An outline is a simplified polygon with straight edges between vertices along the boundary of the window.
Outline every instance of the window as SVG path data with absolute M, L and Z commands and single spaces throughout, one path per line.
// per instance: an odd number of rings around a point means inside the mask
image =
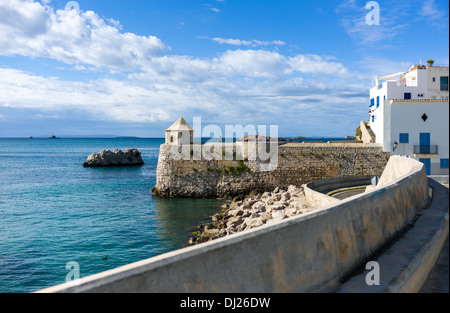
M 435 81 L 436 83 L 436 78 L 434 76 L 432 79 L 433 84 Z
M 440 168 L 443 169 L 449 169 L 449 160 L 448 158 L 446 159 L 440 159 Z
M 419 98 L 423 98 L 424 96 L 424 94 L 419 94 L 417 95 Z
M 440 91 L 446 91 L 450 90 L 448 88 L 448 76 L 441 76 L 440 79 Z
M 374 122 L 375 118 L 376 117 L 372 116 L 372 122 Z
M 421 158 L 420 157 L 419 162 L 422 162 L 425 166 L 427 174 L 427 175 L 431 175 L 431 159 L 429 158 Z
M 404 99 L 411 99 L 411 93 L 404 93 Z
M 374 98 L 370 99 L 370 107 L 374 106 L 374 99 L 372 99 Z
M 377 109 L 379 107 L 380 103 L 380 98 L 381 97 L 377 96 Z
M 407 133 L 400 133 L 399 136 L 399 143 L 409 143 L 409 134 Z

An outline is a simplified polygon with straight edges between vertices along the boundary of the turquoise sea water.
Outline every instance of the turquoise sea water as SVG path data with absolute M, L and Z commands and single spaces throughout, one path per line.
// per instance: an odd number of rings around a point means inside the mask
M 208 220 L 211 215 L 219 209 L 222 201 L 214 199 L 166 199 L 154 198 L 151 194 L 151 189 L 155 184 L 159 147 L 164 139 L 144 139 L 124 138 L 120 139 L 0 139 L 0 292 L 31 292 L 65 282 L 66 276 L 71 269 L 66 269 L 67 262 L 77 262 L 83 277 L 158 255 L 184 247 L 189 239 L 189 233 L 195 226 Z M 145 165 L 138 168 L 120 168 L 90 169 L 81 167 L 88 155 L 102 149 L 122 149 L 135 148 L 141 151 Z

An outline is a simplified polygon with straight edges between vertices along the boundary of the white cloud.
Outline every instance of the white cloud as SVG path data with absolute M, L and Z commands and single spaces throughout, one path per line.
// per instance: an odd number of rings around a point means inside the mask
M 336 7 L 335 11 L 340 17 L 341 24 L 349 35 L 360 44 L 364 46 L 368 45 L 372 46 L 376 44 L 378 49 L 382 47 L 380 44 L 399 35 L 404 31 L 408 24 L 404 22 L 400 22 L 400 17 L 406 14 L 406 11 L 409 10 L 409 6 L 404 1 L 392 2 L 384 2 L 380 4 L 380 25 L 368 25 L 366 22 L 366 17 L 371 11 L 365 8 L 366 2 L 356 2 L 356 0 L 346 0 Z
M 211 8 L 211 12 L 212 11 L 217 13 L 222 11 L 221 10 L 217 8 Z
M 162 55 L 163 51 L 169 48 L 161 40 L 153 36 L 140 36 L 130 33 L 121 33 L 119 22 L 112 20 L 105 21 L 92 11 L 80 12 L 73 10 L 54 10 L 37 2 L 14 0 L 0 0 L 0 54 L 10 56 L 20 55 L 22 56 L 51 58 L 69 64 L 89 65 L 112 71 L 129 71 L 134 70 L 153 57 Z
M 235 45 L 238 46 L 249 46 L 254 47 L 258 46 L 279 45 L 277 46 L 285 45 L 285 42 L 284 42 L 280 40 L 269 41 L 251 40 L 244 40 L 228 38 L 222 38 L 216 37 L 211 39 L 213 41 L 217 42 L 221 44 Z M 205 38 L 209 39 L 208 37 L 202 37 Z
M 347 76 L 349 73 L 348 69 L 344 67 L 341 63 L 337 62 L 331 62 L 327 59 L 316 55 L 297 55 L 289 58 L 289 64 L 293 70 L 303 73 L 306 73 L 320 75 Z
M 419 12 L 420 15 L 427 17 L 431 19 L 436 20 L 442 19 L 445 15 L 445 11 L 441 9 L 438 9 L 438 8 L 434 0 L 427 0 L 425 1 L 424 1 L 422 6 Z
M 332 102 L 336 113 L 347 119 L 352 107 L 356 108 L 352 114 L 360 113 L 362 88 L 343 64 L 332 57 L 309 54 L 285 55 L 276 51 L 259 50 L 253 47 L 285 44 L 281 41 L 267 41 L 214 38 L 216 42 L 255 49 L 228 50 L 212 58 L 202 58 L 179 55 L 162 55 L 167 48 L 161 40 L 152 36 L 140 36 L 119 31 L 120 22 L 101 18 L 92 11 L 78 13 L 74 10 L 57 10 L 30 1 L 0 0 L 0 16 L 11 13 L 17 21 L 7 21 L 0 19 L 0 55 L 19 55 L 29 57 L 46 57 L 66 63 L 71 70 L 86 72 L 91 71 L 108 70 L 112 72 L 127 72 L 127 77 L 106 78 L 99 74 L 97 79 L 87 82 L 68 81 L 13 69 L 0 68 L 0 103 L 8 103 L 0 107 L 4 110 L 14 110 L 33 111 L 33 115 L 61 117 L 72 111 L 82 112 L 93 120 L 106 121 L 153 123 L 160 122 L 169 123 L 181 116 L 199 115 L 210 121 L 249 123 L 256 120 L 279 123 L 291 118 L 296 126 L 298 117 L 306 112 L 319 118 L 326 115 Z M 286 109 L 291 113 L 286 118 Z M 338 109 L 345 107 L 347 112 Z
M 423 2 L 423 3 L 418 12 L 419 16 L 424 17 L 434 29 L 438 30 L 443 30 L 448 28 L 448 2 L 445 8 L 442 2 L 438 4 L 433 0 L 427 0 Z

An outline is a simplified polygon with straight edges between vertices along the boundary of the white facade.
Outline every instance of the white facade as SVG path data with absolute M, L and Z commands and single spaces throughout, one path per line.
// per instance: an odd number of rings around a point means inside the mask
M 184 119 L 185 118 L 181 117 L 175 123 L 165 130 L 165 143 L 173 145 L 188 145 L 193 143 L 194 130 L 190 126 Z
M 449 96 L 448 85 L 449 67 L 429 67 L 422 65 L 414 65 L 408 72 L 395 74 L 377 79 L 377 85 L 370 90 L 370 99 L 369 124 L 376 137 L 376 142 L 382 144 L 384 151 L 400 155 L 406 155 L 423 162 L 429 175 L 449 175 L 449 149 Z

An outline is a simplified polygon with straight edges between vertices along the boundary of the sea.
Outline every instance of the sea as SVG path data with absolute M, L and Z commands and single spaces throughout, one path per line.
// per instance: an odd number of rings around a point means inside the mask
M 208 222 L 213 214 L 219 211 L 225 199 L 169 199 L 154 197 L 151 192 L 156 182 L 156 170 L 160 145 L 165 141 L 159 138 L 52 138 L 0 138 L 0 293 L 28 293 L 63 283 L 72 278 L 73 270 L 77 270 L 78 277 L 84 277 L 186 247 L 191 232 L 199 225 Z M 140 152 L 146 165 L 140 167 L 118 168 L 84 168 L 82 164 L 90 154 L 106 149 L 117 149 L 137 148 Z M 322 138 L 317 140 L 327 142 L 328 138 Z

